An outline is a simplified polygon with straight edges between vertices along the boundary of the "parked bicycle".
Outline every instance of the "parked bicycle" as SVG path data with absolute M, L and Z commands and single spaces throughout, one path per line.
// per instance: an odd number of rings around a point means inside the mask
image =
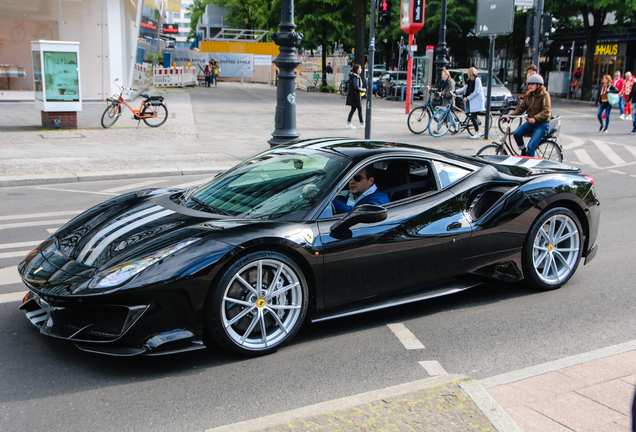
M 432 99 L 433 95 L 437 90 L 431 88 L 428 93 L 428 97 L 424 105 L 414 108 L 409 114 L 407 120 L 407 124 L 410 131 L 415 134 L 420 134 L 424 132 L 428 129 L 430 121 L 435 112 L 435 108 L 433 105 Z
M 431 117 L 428 128 L 430 135 L 434 137 L 440 137 L 449 132 L 453 135 L 460 133 L 466 129 L 471 136 L 474 136 L 477 134 L 469 114 L 456 106 L 452 102 L 439 110 Z M 492 128 L 492 114 L 490 114 L 489 129 Z M 463 120 L 460 120 L 458 113 L 464 114 Z M 485 123 L 478 117 L 478 125 Z M 454 93 L 452 93 L 453 97 L 458 96 Z
M 115 124 L 122 113 L 122 104 L 132 111 L 134 120 L 142 121 L 150 127 L 158 127 L 164 124 L 167 119 L 168 111 L 167 107 L 163 102 L 163 96 L 150 96 L 146 94 L 140 94 L 139 96 L 144 98 L 138 110 L 134 109 L 123 97 L 123 92 L 127 90 L 136 91 L 136 89 L 127 88 L 120 86 L 116 78 L 114 82 L 120 90 L 120 94 L 116 97 L 105 99 L 108 106 L 104 112 L 101 119 L 101 123 L 104 128 L 108 128 Z
M 339 93 L 344 96 L 346 96 L 348 91 L 349 80 L 347 79 L 343 79 L 339 87 Z
M 535 157 L 537 158 L 555 161 L 562 162 L 563 158 L 563 153 L 562 148 L 557 139 L 560 133 L 561 121 L 561 117 L 557 116 L 550 119 L 550 128 L 547 134 L 541 141 L 535 150 Z M 484 155 L 502 155 L 521 156 L 519 149 L 512 139 L 513 131 L 509 121 L 504 136 L 499 138 L 498 142 L 494 141 L 490 144 L 483 147 L 477 152 L 477 156 Z M 509 116 L 512 120 L 523 120 L 526 116 L 525 114 L 520 116 Z

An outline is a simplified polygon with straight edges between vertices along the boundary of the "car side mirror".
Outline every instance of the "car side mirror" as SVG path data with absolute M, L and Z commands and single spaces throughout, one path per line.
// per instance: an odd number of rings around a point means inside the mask
M 332 225 L 331 230 L 331 235 L 336 238 L 350 238 L 351 233 L 348 228 L 360 223 L 374 223 L 384 221 L 387 217 L 388 212 L 386 208 L 378 205 L 368 204 L 363 204 L 356 207 L 339 221 Z M 349 237 L 346 235 L 348 230 Z

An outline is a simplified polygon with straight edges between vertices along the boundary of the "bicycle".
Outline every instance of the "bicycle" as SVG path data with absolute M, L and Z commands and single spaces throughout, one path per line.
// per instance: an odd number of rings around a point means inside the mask
M 557 139 L 560 133 L 561 121 L 561 116 L 551 117 L 550 124 L 550 128 L 548 132 L 541 141 L 535 150 L 535 157 L 537 158 L 560 162 L 563 160 L 563 150 Z M 509 121 L 504 137 L 500 137 L 500 142 L 494 142 L 483 147 L 477 152 L 476 156 L 487 155 L 503 155 L 520 156 L 517 145 L 513 145 L 512 138 L 513 133 L 511 129 Z M 519 116 L 509 116 L 515 120 L 518 118 L 522 119 L 526 117 L 526 114 Z
M 432 101 L 432 96 L 437 89 L 430 89 L 426 103 L 413 109 L 409 114 L 407 120 L 407 124 L 410 131 L 415 134 L 420 134 L 424 132 L 428 129 L 430 121 L 435 111 Z
M 512 133 L 522 124 L 523 120 L 522 118 L 516 119 L 510 119 L 509 113 L 515 110 L 518 105 L 518 100 L 511 103 L 509 101 L 505 100 L 498 117 L 498 127 L 501 132 L 505 134 L 506 132 L 506 127 L 510 126 Z M 503 120 L 508 119 L 509 126 Z
M 118 84 L 118 79 L 115 79 L 114 83 L 121 91 L 117 98 L 107 98 L 105 103 L 109 104 L 102 116 L 101 123 L 104 128 L 108 128 L 115 124 L 122 113 L 121 107 L 122 103 L 132 111 L 134 120 L 142 121 L 150 127 L 158 127 L 164 124 L 167 119 L 168 111 L 167 107 L 163 102 L 163 96 L 149 96 L 146 94 L 140 94 L 144 99 L 141 104 L 139 109 L 136 110 L 130 106 L 122 96 L 125 90 L 135 91 L 137 89 L 126 88 Z
M 31 34 L 31 36 L 38 40 L 53 40 L 53 34 L 52 30 L 47 26 L 49 25 L 36 21 L 35 22 L 35 29 L 31 30 L 24 19 L 19 20 L 21 21 L 14 21 L 15 25 L 11 31 L 12 40 L 16 42 L 21 42 L 27 36 L 27 32 Z
M 476 132 L 469 114 L 457 107 L 451 102 L 443 108 L 437 111 L 430 119 L 428 128 L 430 136 L 437 137 L 444 136 L 449 130 L 452 135 L 460 133 L 466 129 L 471 136 L 475 136 Z M 460 120 L 457 113 L 464 113 L 466 117 L 462 120 Z M 492 114 L 490 114 L 489 131 L 492 127 Z M 483 124 L 483 122 L 478 118 L 478 124 Z M 458 96 L 454 93 L 452 93 L 453 97 Z M 436 124 L 433 126 L 433 121 Z
M 348 91 L 349 80 L 347 79 L 343 79 L 339 87 L 339 93 L 344 96 L 346 96 Z

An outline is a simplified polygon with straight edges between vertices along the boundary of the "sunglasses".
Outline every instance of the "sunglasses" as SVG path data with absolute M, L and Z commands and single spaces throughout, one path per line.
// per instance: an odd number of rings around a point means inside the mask
M 356 182 L 360 182 L 363 179 L 369 178 L 367 177 L 362 177 L 361 175 L 357 174 L 353 176 L 353 180 Z

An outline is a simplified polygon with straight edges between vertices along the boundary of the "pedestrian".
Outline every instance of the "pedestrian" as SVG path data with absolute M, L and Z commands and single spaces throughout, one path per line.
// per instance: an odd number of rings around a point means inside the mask
M 616 71 L 614 75 L 614 79 L 612 83 L 619 93 L 619 97 L 618 102 L 620 113 L 620 119 L 623 120 L 624 118 L 624 112 L 623 101 L 621 97 L 622 92 L 624 83 L 624 81 L 621 77 L 621 75 L 620 71 Z
M 530 76 L 538 74 L 538 69 L 536 65 L 535 64 L 531 64 L 527 67 L 526 72 L 527 70 L 526 81 Z M 526 97 L 527 91 L 527 86 L 525 82 L 521 87 L 524 94 L 521 96 L 521 100 Z
M 630 92 L 626 100 L 626 104 L 631 104 L 636 102 L 636 85 L 632 85 L 631 91 Z M 632 122 L 633 122 L 631 134 L 636 136 L 636 106 L 634 106 L 634 112 L 632 115 Z
M 632 120 L 632 106 L 630 102 L 628 102 L 629 97 L 636 78 L 632 76 L 631 72 L 627 71 L 625 74 L 625 77 L 623 85 L 623 90 L 621 95 L 624 103 L 624 120 Z
M 212 59 L 213 67 L 213 72 L 212 76 L 214 81 L 214 86 L 217 87 L 218 83 L 218 77 L 220 73 L 220 65 L 217 59 Z
M 478 113 L 484 111 L 484 99 L 482 83 L 475 67 L 468 68 L 468 77 L 467 84 L 455 92 L 458 94 L 465 94 L 463 99 L 466 104 L 466 113 L 469 113 L 472 122 L 476 133 L 469 138 L 473 139 L 477 139 L 483 136 L 483 133 L 479 134 L 479 123 L 477 117 Z
M 206 82 L 207 87 L 210 87 L 211 79 L 211 74 L 210 69 L 208 65 L 206 65 L 204 69 L 205 82 Z
M 618 89 L 611 83 L 611 75 L 607 74 L 602 77 L 602 82 L 599 86 L 596 104 L 598 108 L 597 116 L 599 120 L 600 124 L 599 132 L 607 133 L 610 120 L 610 113 L 612 105 L 609 101 L 609 93 L 618 94 Z M 605 114 L 605 126 L 603 126 L 603 114 Z
M 449 71 L 444 68 L 441 72 L 441 79 L 439 83 L 437 91 L 441 101 L 442 106 L 445 106 L 451 103 L 454 103 L 454 99 L 453 94 L 455 91 L 455 81 L 451 77 Z M 427 91 L 430 90 L 430 86 L 426 86 Z
M 357 129 L 351 123 L 354 112 L 357 110 L 361 127 L 364 127 L 364 122 L 361 110 L 361 99 L 362 93 L 367 91 L 362 84 L 362 80 L 360 76 L 361 70 L 362 70 L 360 64 L 355 64 L 352 69 L 351 73 L 349 75 L 349 83 L 346 102 L 346 105 L 351 107 L 347 122 L 346 129 Z
M 573 76 L 571 87 L 573 94 L 573 99 L 577 99 L 578 95 L 578 91 L 581 75 L 582 77 L 582 72 L 577 68 L 578 69 L 574 71 Z
M 330 63 L 329 62 L 325 68 L 325 73 L 329 74 L 333 74 L 333 69 Z

